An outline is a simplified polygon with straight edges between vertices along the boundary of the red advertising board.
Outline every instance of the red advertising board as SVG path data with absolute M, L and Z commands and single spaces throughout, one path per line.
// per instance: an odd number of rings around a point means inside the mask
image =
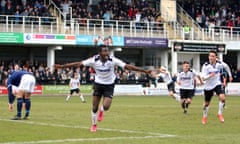
M 38 86 L 35 86 L 33 94 L 42 94 L 42 86 L 40 85 L 36 85 Z M 4 86 L 0 86 L 0 95 L 7 95 L 8 93 L 7 88 Z

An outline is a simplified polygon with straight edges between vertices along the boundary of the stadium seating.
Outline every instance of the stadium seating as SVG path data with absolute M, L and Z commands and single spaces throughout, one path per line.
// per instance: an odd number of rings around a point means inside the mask
M 189 14 L 193 18 L 203 27 L 205 28 L 210 27 L 224 27 L 228 28 L 235 27 L 239 27 L 240 25 L 240 21 L 239 16 L 240 18 L 239 7 L 239 1 L 235 0 L 229 1 L 211 1 L 205 0 L 199 1 L 193 0 L 191 1 L 179 1 L 179 3 Z

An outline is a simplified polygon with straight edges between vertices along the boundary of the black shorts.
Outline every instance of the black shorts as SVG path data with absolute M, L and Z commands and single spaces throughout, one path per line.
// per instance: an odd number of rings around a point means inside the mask
M 107 85 L 95 83 L 94 84 L 93 90 L 94 88 L 93 96 L 97 96 L 101 97 L 102 96 L 111 98 L 113 97 L 114 89 L 115 84 L 111 84 Z
M 180 93 L 181 99 L 185 99 L 190 98 L 191 100 L 194 95 L 194 89 L 180 89 Z
M 167 87 L 169 92 L 172 91 L 174 92 L 172 93 L 176 93 L 175 89 L 175 85 L 174 82 L 172 82 L 168 84 Z
M 71 89 L 70 92 L 71 96 L 75 91 L 77 94 L 80 92 L 80 89 L 78 88 L 74 89 Z
M 211 90 L 204 90 L 205 100 L 206 101 L 210 101 L 212 97 L 214 95 L 214 91 L 217 95 L 221 94 L 225 94 L 225 90 L 223 86 L 222 88 L 222 85 L 217 85 L 216 87 Z

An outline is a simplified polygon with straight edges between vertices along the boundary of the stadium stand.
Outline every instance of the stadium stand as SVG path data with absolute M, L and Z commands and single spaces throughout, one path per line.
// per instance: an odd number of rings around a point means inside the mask
M 178 1 L 181 6 L 188 12 L 190 16 L 196 20 L 199 24 L 200 25 L 205 28 L 212 27 L 229 27 L 227 28 L 235 27 L 239 27 L 240 25 L 240 18 L 239 5 L 239 1 L 235 0 L 229 1 L 223 1 L 217 0 L 219 1 L 210 0 L 212 1 L 204 0 L 200 1 L 194 0 L 191 0 L 187 1 Z
M 34 16 L 45 17 L 52 17 L 52 16 L 48 9 L 46 5 L 45 5 L 43 0 L 31 0 L 25 1 L 27 0 L 1 0 L 1 4 L 0 11 L 1 15 L 10 15 L 15 17 L 15 22 L 19 22 L 22 16 L 31 16 L 36 17 Z M 46 22 L 49 21 L 46 19 L 42 19 Z
M 28 0 L 30 1 L 23 0 L 19 1 L 21 0 L 1 0 L 1 14 L 4 15 L 15 15 L 17 11 L 18 11 L 20 15 L 22 14 L 26 16 L 28 16 L 30 14 L 29 12 L 33 11 L 37 16 L 43 16 L 45 12 L 48 12 L 48 10 L 46 6 L 44 5 L 44 1 L 42 0 Z M 28 11 L 28 15 L 25 11 L 26 10 Z

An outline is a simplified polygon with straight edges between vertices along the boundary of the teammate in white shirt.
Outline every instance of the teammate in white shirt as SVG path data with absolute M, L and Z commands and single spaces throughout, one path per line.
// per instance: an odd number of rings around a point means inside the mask
M 105 45 L 100 45 L 99 48 L 99 54 L 92 57 L 83 61 L 70 63 L 62 65 L 57 64 L 53 65 L 57 68 L 78 67 L 83 65 L 86 66 L 91 66 L 95 71 L 94 90 L 93 94 L 92 115 L 92 125 L 90 131 L 92 132 L 96 132 L 97 128 L 97 120 L 102 122 L 104 111 L 110 110 L 109 109 L 111 105 L 114 91 L 114 84 L 116 76 L 114 72 L 114 67 L 117 66 L 130 70 L 132 70 L 146 73 L 147 74 L 151 74 L 151 70 L 145 70 L 136 66 L 124 63 L 124 62 L 117 58 L 113 56 L 110 56 L 109 48 Z M 103 97 L 103 102 L 98 115 L 98 110 L 102 95 Z
M 224 65 L 224 70 L 227 72 L 229 79 L 230 83 L 231 82 L 233 78 L 232 77 L 231 69 L 230 68 L 227 63 L 226 63 L 222 61 L 220 62 Z M 217 55 L 216 60 L 219 61 L 220 61 L 220 59 Z M 221 70 L 222 72 L 223 70 L 223 69 Z
M 159 70 L 161 72 L 157 75 L 163 79 L 163 80 L 167 85 L 167 86 L 169 93 L 170 96 L 180 102 L 181 100 L 180 96 L 176 94 L 175 87 L 175 82 L 173 80 L 171 75 L 169 71 L 167 71 L 167 69 L 163 66 L 161 66 Z
M 188 106 L 190 105 L 192 101 L 192 97 L 194 96 L 195 89 L 195 85 L 196 79 L 197 77 L 201 84 L 203 84 L 203 82 L 201 78 L 195 71 L 190 69 L 190 65 L 188 61 L 184 61 L 182 65 L 183 71 L 179 73 L 178 74 L 177 79 L 177 83 L 180 87 L 181 104 L 185 114 L 187 113 Z
M 202 77 L 205 82 L 204 86 L 204 90 L 205 102 L 203 108 L 203 113 L 202 124 L 206 124 L 207 123 L 207 119 L 209 108 L 210 103 L 211 99 L 214 94 L 214 91 L 219 97 L 219 102 L 218 117 L 221 123 L 222 122 L 223 124 L 224 120 L 223 113 L 223 109 L 225 101 L 225 91 L 223 87 L 222 88 L 221 76 L 221 72 L 222 70 L 227 68 L 221 61 L 217 61 L 217 53 L 214 51 L 210 51 L 208 55 L 208 57 L 209 61 L 204 64 L 203 63 L 202 72 Z
M 227 85 L 227 81 L 228 83 L 227 79 L 229 76 L 229 82 L 232 82 L 232 78 L 233 80 L 231 70 L 227 63 L 226 63 L 222 61 L 221 61 L 225 68 L 226 69 L 222 69 L 221 71 L 221 75 L 222 87 L 224 88 L 224 92 Z M 217 61 L 220 61 L 220 59 L 217 55 L 216 59 L 217 57 Z M 226 108 L 226 101 L 224 104 L 224 108 Z
M 83 96 L 80 92 L 80 88 L 78 87 L 80 87 L 79 74 L 78 73 L 74 73 L 74 77 L 70 79 L 69 85 L 70 87 L 70 92 L 66 99 L 67 102 L 73 94 L 75 91 L 76 93 L 77 94 L 78 94 L 82 102 L 85 103 L 85 100 Z

